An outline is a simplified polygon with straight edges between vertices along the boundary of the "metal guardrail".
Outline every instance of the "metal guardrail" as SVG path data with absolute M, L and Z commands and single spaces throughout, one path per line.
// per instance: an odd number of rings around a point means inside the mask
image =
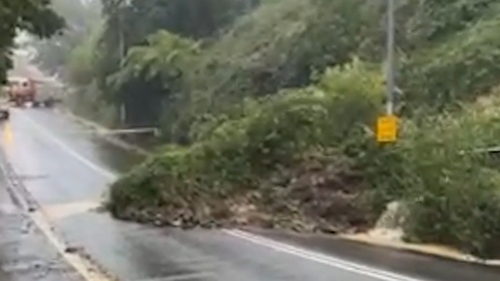
M 462 155 L 468 153 L 482 153 L 495 154 L 500 153 L 500 146 L 494 146 L 496 147 L 478 148 L 470 150 L 460 150 L 459 153 L 460 154 Z
M 479 153 L 500 153 L 500 146 L 496 146 L 494 147 L 484 148 L 476 149 L 472 150 L 472 152 Z
M 88 134 L 109 135 L 121 135 L 142 134 L 146 134 L 150 133 L 156 136 L 157 135 L 159 134 L 159 130 L 156 128 L 133 128 L 129 129 L 109 129 L 101 130 L 95 129 L 81 130 L 74 131 L 75 133 Z

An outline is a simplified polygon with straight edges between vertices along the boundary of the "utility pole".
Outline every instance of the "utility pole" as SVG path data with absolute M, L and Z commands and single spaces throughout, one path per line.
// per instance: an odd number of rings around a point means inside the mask
M 125 38 L 125 31 L 124 24 L 123 9 L 127 6 L 129 5 L 129 1 L 125 0 L 121 0 L 119 4 L 118 18 L 119 24 L 118 23 L 119 28 L 118 32 L 119 38 L 119 45 L 120 65 L 122 62 L 126 55 Z M 120 119 L 123 125 L 126 121 L 126 107 L 125 103 L 122 103 L 120 107 Z
M 126 2 L 125 1 L 121 1 L 119 5 L 118 17 L 119 25 L 118 23 L 119 29 L 119 50 L 120 60 L 124 59 L 126 50 L 125 49 L 125 35 L 123 11 L 122 11 L 125 6 L 126 6 Z
M 394 0 L 388 0 L 387 11 L 387 47 L 386 45 L 387 53 L 387 70 L 386 74 L 387 86 L 387 115 L 394 115 L 394 106 L 395 84 L 395 76 L 394 72 L 395 64 L 395 18 L 394 20 L 395 7 Z
M 386 45 L 387 53 L 387 59 L 386 82 L 387 90 L 386 112 L 385 116 L 380 116 L 377 121 L 377 132 L 376 136 L 379 143 L 392 143 L 397 141 L 398 123 L 398 119 L 394 114 L 395 90 L 396 92 L 395 81 L 395 73 L 394 75 L 395 67 L 395 21 L 394 17 L 395 11 L 395 0 L 387 0 L 387 29 L 386 27 L 387 39 Z

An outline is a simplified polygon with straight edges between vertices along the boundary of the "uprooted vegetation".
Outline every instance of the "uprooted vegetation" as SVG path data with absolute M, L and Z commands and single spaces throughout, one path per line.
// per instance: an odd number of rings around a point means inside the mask
M 500 225 L 494 216 L 500 212 L 500 203 L 498 181 L 500 175 L 483 154 L 469 153 L 473 148 L 492 145 L 500 133 L 499 112 L 487 112 L 478 105 L 459 113 L 428 118 L 418 126 L 410 120 L 405 120 L 400 142 L 392 147 L 380 147 L 374 142 L 371 130 L 372 122 L 379 111 L 383 89 L 380 74 L 363 63 L 356 61 L 349 66 L 329 70 L 316 85 L 305 89 L 291 90 L 263 100 L 247 102 L 244 116 L 223 122 L 214 128 L 199 142 L 188 148 L 173 148 L 148 160 L 115 183 L 112 187 L 110 209 L 115 216 L 160 224 L 179 225 L 190 227 L 198 225 L 209 226 L 224 224 L 251 224 L 266 227 L 282 227 L 305 231 L 317 230 L 330 232 L 363 231 L 372 226 L 389 201 L 403 200 L 410 211 L 403 226 L 408 239 L 415 241 L 430 241 L 454 245 L 470 252 L 486 255 L 494 254 L 500 234 Z
M 370 139 L 365 133 L 366 127 L 356 124 L 361 116 L 368 124 L 377 113 L 382 93 L 381 75 L 373 74 L 362 62 L 356 62 L 347 70 L 333 69 L 314 87 L 283 92 L 273 97 L 246 103 L 245 114 L 236 119 L 226 121 L 206 132 L 198 143 L 188 148 L 169 151 L 146 162 L 117 183 L 112 190 L 112 201 L 111 208 L 115 214 L 120 215 L 128 212 L 128 205 L 134 209 L 164 206 L 178 210 L 185 215 L 200 221 L 211 218 L 214 212 L 231 219 L 237 210 L 231 209 L 231 204 L 221 204 L 221 200 L 244 206 L 264 215 L 274 214 L 274 219 L 280 220 L 279 213 L 287 215 L 284 219 L 290 219 L 290 214 L 299 217 L 317 216 L 327 223 L 330 215 L 339 215 L 344 212 L 332 212 L 328 209 L 337 207 L 347 210 L 352 203 L 361 199 L 360 192 L 368 191 L 354 164 L 347 158 L 361 152 Z M 364 228 L 373 220 L 368 213 L 352 212 L 357 218 L 346 215 L 344 224 L 334 227 L 346 227 L 354 223 Z M 345 85 L 366 81 L 347 95 L 341 94 Z M 356 104 L 357 110 L 353 107 L 351 122 L 345 119 L 342 112 L 350 104 Z M 343 138 L 360 136 L 358 141 L 341 146 Z M 346 79 L 337 83 L 332 77 L 346 74 Z M 337 206 L 332 200 L 343 201 L 346 206 Z M 177 219 L 178 214 L 174 212 L 173 217 L 167 219 Z M 134 196 L 144 201 L 136 202 Z M 274 224 L 286 223 L 266 221 Z
M 500 134 L 498 86 L 500 74 L 499 4 L 492 0 L 397 1 L 398 86 L 405 92 L 397 106 L 401 119 L 401 132 L 397 144 L 382 146 L 375 142 L 372 130 L 377 116 L 382 113 L 385 87 L 381 67 L 383 63 L 385 1 L 343 0 L 273 0 L 251 1 L 253 5 L 243 9 L 230 0 L 209 3 L 225 3 L 214 7 L 214 17 L 184 17 L 182 11 L 190 10 L 193 16 L 202 11 L 199 0 L 168 0 L 168 5 L 154 5 L 166 0 L 134 1 L 126 14 L 128 55 L 121 60 L 116 52 L 118 28 L 113 20 L 119 18 L 119 11 L 105 8 L 108 21 L 90 34 L 70 55 L 69 79 L 80 88 L 75 103 L 82 109 L 114 119 L 122 103 L 129 105 L 128 122 L 135 124 L 147 122 L 161 127 L 164 141 L 171 144 L 115 182 L 111 188 L 109 207 L 114 216 L 163 225 L 177 225 L 185 227 L 246 224 L 293 229 L 300 231 L 351 232 L 365 231 L 373 226 L 389 202 L 401 202 L 405 211 L 402 227 L 409 241 L 443 243 L 483 257 L 497 256 L 500 249 L 500 224 L 495 218 L 500 214 L 499 173 L 496 160 L 483 153 L 474 153 L 475 149 L 497 145 Z

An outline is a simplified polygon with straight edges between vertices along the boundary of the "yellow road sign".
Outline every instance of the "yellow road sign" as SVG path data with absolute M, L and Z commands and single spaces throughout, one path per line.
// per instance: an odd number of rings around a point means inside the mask
M 397 139 L 398 123 L 398 119 L 396 116 L 392 115 L 385 115 L 387 116 L 382 116 L 378 118 L 377 123 L 376 133 L 377 135 L 377 141 L 381 143 L 386 143 L 395 142 Z

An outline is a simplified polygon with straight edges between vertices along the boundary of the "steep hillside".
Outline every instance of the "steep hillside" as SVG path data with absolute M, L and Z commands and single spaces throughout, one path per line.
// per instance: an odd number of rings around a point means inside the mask
M 474 21 L 468 22 L 467 27 L 448 35 L 425 49 L 416 50 L 403 72 L 405 79 L 405 88 L 408 92 L 408 103 L 415 107 L 423 104 L 427 104 L 438 109 L 442 109 L 446 107 L 455 107 L 463 101 L 473 101 L 480 95 L 487 93 L 495 85 L 499 84 L 500 68 L 498 63 L 500 59 L 500 38 L 496 32 L 500 27 L 500 18 L 498 14 L 500 10 L 500 4 L 494 4 Z
M 383 146 L 376 143 L 372 131 L 376 117 L 383 112 L 385 39 L 386 0 L 269 0 L 234 14 L 231 0 L 213 8 L 218 15 L 194 22 L 180 11 L 199 12 L 205 2 L 156 0 L 153 4 L 142 1 L 128 8 L 127 55 L 122 58 L 116 51 L 119 45 L 116 22 L 108 20 L 99 41 L 85 46 L 90 50 L 75 52 L 89 69 L 78 73 L 86 93 L 81 96 L 114 108 L 125 104 L 129 110 L 127 125 L 150 124 L 160 125 L 167 148 L 126 174 L 111 187 L 110 210 L 116 217 L 180 226 L 235 224 L 255 224 L 265 227 L 283 227 L 303 231 L 345 232 L 365 230 L 371 228 L 389 202 L 402 202 L 405 219 L 400 226 L 409 240 L 446 244 L 483 257 L 497 256 L 500 251 L 500 225 L 499 170 L 484 153 L 471 153 L 478 147 L 495 145 L 500 132 L 496 110 L 485 110 L 475 103 L 478 97 L 496 94 L 495 85 L 499 84 L 500 4 L 495 0 L 399 1 L 396 12 L 398 67 L 397 83 L 404 93 L 400 138 L 396 144 Z M 173 18 L 137 23 L 148 18 L 135 10 L 151 12 L 160 7 L 165 14 L 178 11 Z M 207 31 L 201 25 L 205 20 L 212 23 L 225 22 Z M 108 9 L 108 19 L 118 19 L 121 10 Z M 142 34 L 136 27 L 149 27 L 153 34 Z M 231 21 L 221 20 L 231 14 Z
M 247 97 L 259 97 L 272 94 L 283 88 L 304 86 L 310 83 L 312 74 L 316 72 L 322 72 L 327 66 L 342 64 L 350 61 L 353 55 L 364 55 L 364 51 L 357 50 L 372 44 L 371 41 L 379 39 L 381 34 L 371 36 L 381 28 L 373 24 L 381 15 L 373 3 L 368 4 L 364 1 L 291 0 L 291 1 L 274 1 L 263 5 L 257 10 L 238 21 L 232 30 L 207 49 L 202 60 L 188 80 L 192 102 L 188 104 L 194 115 L 201 116 L 200 112 L 217 114 L 233 106 Z

